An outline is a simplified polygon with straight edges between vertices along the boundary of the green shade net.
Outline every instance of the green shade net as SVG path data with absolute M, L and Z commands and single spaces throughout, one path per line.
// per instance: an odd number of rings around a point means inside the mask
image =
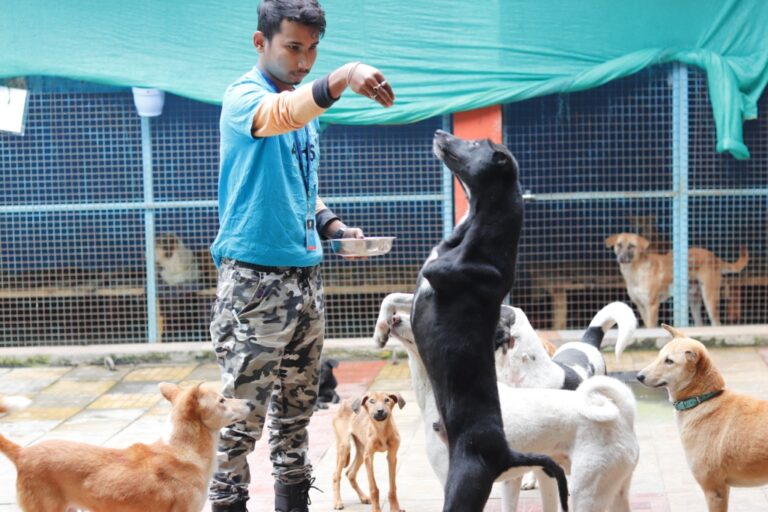
M 396 92 L 396 106 L 387 109 L 349 92 L 321 118 L 326 123 L 357 124 L 384 124 L 414 122 L 429 117 L 545 95 L 588 89 L 636 72 L 649 65 L 678 61 L 706 71 L 717 131 L 717 150 L 731 152 L 737 159 L 750 157 L 742 137 L 742 121 L 757 117 L 756 103 L 768 80 L 768 0 L 590 0 L 586 1 L 534 0 L 459 1 L 455 0 L 324 0 L 328 26 L 311 78 L 324 74 L 347 62 L 361 60 L 381 69 Z M 153 87 L 202 101 L 218 104 L 227 85 L 255 64 L 258 57 L 251 40 L 257 24 L 257 1 L 220 0 L 134 0 L 126 3 L 109 0 L 0 0 L 0 77 L 31 75 L 61 76 L 109 84 Z

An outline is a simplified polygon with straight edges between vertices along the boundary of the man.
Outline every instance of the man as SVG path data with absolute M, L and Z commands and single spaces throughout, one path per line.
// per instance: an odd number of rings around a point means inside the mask
M 222 430 L 219 442 L 218 470 L 214 473 L 209 495 L 214 511 L 245 511 L 250 477 L 246 458 L 261 435 L 269 406 L 269 444 L 275 480 L 275 510 L 281 512 L 307 512 L 312 467 L 307 454 L 307 427 L 316 401 L 324 327 L 323 287 L 318 268 L 322 258 L 321 238 L 363 238 L 362 229 L 346 227 L 317 197 L 318 137 L 317 117 L 335 102 L 347 87 L 389 108 L 395 94 L 377 69 L 359 62 L 349 63 L 312 83 L 296 88 L 312 67 L 325 29 L 324 12 L 315 0 L 263 0 L 259 8 L 258 30 L 252 39 L 259 54 L 258 65 L 231 85 L 225 93 L 220 124 L 221 152 L 219 187 L 219 232 L 211 250 L 219 269 L 217 296 L 212 312 L 211 335 L 221 370 L 224 395 L 252 400 L 254 409 L 247 421 Z

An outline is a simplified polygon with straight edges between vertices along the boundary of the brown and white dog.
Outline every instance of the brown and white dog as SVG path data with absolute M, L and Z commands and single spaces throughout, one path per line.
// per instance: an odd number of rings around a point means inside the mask
M 604 240 L 606 247 L 613 248 L 630 298 L 637 307 L 646 327 L 652 328 L 657 326 L 659 304 L 671 297 L 670 288 L 673 278 L 673 253 L 659 254 L 648 252 L 650 241 L 633 233 L 617 233 Z M 688 251 L 688 279 L 693 285 L 689 287 L 689 305 L 696 325 L 704 325 L 701 311 L 702 299 L 712 325 L 720 325 L 719 311 L 722 274 L 742 272 L 750 259 L 746 247 L 741 247 L 739 259 L 731 264 L 722 260 L 709 250 L 692 246 Z
M 402 512 L 397 496 L 396 478 L 397 453 L 400 443 L 400 437 L 392 415 L 395 405 L 402 409 L 406 404 L 400 393 L 371 392 L 351 404 L 347 399 L 343 401 L 333 421 L 333 427 L 336 438 L 337 462 L 333 477 L 334 495 L 334 509 L 339 510 L 344 508 L 340 493 L 341 471 L 350 464 L 351 442 L 355 443 L 355 459 L 347 471 L 348 480 L 363 504 L 372 503 L 373 512 L 380 512 L 379 490 L 374 478 L 373 459 L 374 452 L 386 452 L 389 472 L 389 510 L 393 512 Z M 357 472 L 364 462 L 369 484 L 370 498 L 361 490 L 356 481 Z
M 115 449 L 62 440 L 46 440 L 27 447 L 21 447 L 0 435 L 0 450 L 15 464 L 17 471 L 17 500 L 23 512 L 61 512 L 71 508 L 116 512 L 187 512 L 200 511 L 205 503 L 208 486 L 215 464 L 216 447 L 219 431 L 222 427 L 244 420 L 251 409 L 246 400 L 228 399 L 208 387 L 198 386 L 183 390 L 174 384 L 160 383 L 161 394 L 172 403 L 171 419 L 172 429 L 169 439 L 149 444 L 135 444 L 125 449 Z
M 215 286 L 217 276 L 217 272 L 211 256 L 207 249 L 194 251 L 186 246 L 176 234 L 171 233 L 157 235 L 155 245 L 155 258 L 162 281 L 169 286 L 196 284 L 208 286 Z
M 715 366 L 703 344 L 666 325 L 662 325 L 674 338 L 662 348 L 656 360 L 638 373 L 638 380 L 648 387 L 665 387 L 675 405 L 678 429 L 689 467 L 705 494 L 709 512 L 727 512 L 730 487 L 750 487 L 768 484 L 768 401 L 726 390 L 723 377 Z

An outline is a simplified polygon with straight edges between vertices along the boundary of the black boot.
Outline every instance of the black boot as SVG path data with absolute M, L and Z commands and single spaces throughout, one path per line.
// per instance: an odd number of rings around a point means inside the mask
M 246 503 L 245 501 L 241 501 L 230 504 L 212 504 L 212 512 L 247 512 Z
M 275 493 L 275 512 L 309 512 L 308 504 L 310 504 L 309 495 L 309 490 L 314 481 L 314 478 L 299 483 L 287 485 L 276 480 L 274 487 Z

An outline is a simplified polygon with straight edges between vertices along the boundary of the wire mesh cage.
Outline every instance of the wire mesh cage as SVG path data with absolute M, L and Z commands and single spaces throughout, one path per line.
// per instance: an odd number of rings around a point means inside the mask
M 216 270 L 210 255 L 209 248 L 216 235 L 218 224 L 216 200 L 219 154 L 218 122 L 221 108 L 166 94 L 167 98 L 163 115 L 153 119 L 151 129 L 153 201 L 156 205 L 154 219 L 154 252 L 156 275 L 156 297 L 157 339 L 164 341 L 196 341 L 207 340 L 210 317 L 210 308 L 215 296 Z
M 741 272 L 724 274 L 721 295 L 721 317 L 724 324 L 763 324 L 768 322 L 768 174 L 768 94 L 763 93 L 758 106 L 758 119 L 744 123 L 744 140 L 752 156 L 747 160 L 736 160 L 728 155 L 715 153 L 715 127 L 712 119 L 708 85 L 704 73 L 692 71 L 689 75 L 689 161 L 690 171 L 689 242 L 691 246 L 705 247 L 727 262 L 734 262 L 739 258 L 742 247 L 748 250 L 749 262 Z
M 138 124 L 129 95 L 89 91 L 53 89 L 44 94 L 31 93 L 26 136 L 0 135 L 0 179 L 4 191 L 0 214 L 0 243 L 2 247 L 0 266 L 0 345 L 66 344 L 110 341 L 126 342 L 144 338 L 146 322 L 144 288 L 145 274 L 142 264 L 140 211 L 117 206 L 140 199 L 142 187 L 140 142 L 138 136 Z
M 168 95 L 163 115 L 150 121 L 137 117 L 129 90 L 32 76 L 26 135 L 0 134 L 0 183 L 4 189 L 0 210 L 0 346 L 166 341 L 207 341 L 210 309 L 215 293 L 215 273 L 208 250 L 217 230 L 218 107 Z M 687 249 L 704 247 L 726 263 L 736 261 L 745 246 L 750 261 L 742 271 L 725 274 L 719 292 L 718 314 L 723 324 L 765 324 L 768 283 L 766 263 L 768 128 L 768 100 L 763 95 L 758 120 L 745 123 L 744 137 L 753 157 L 743 162 L 715 152 L 715 131 L 704 74 L 677 66 L 658 66 L 589 91 L 533 99 L 504 106 L 504 142 L 518 158 L 527 201 L 516 283 L 510 300 L 527 311 L 535 328 L 584 328 L 600 306 L 617 299 L 631 304 L 615 255 L 605 242 L 615 232 L 633 232 L 648 238 L 651 251 L 663 253 L 679 249 L 681 232 Z M 412 291 L 420 266 L 432 248 L 453 226 L 451 178 L 431 152 L 433 130 L 450 128 L 450 117 L 440 117 L 405 126 L 328 126 L 321 137 L 320 195 L 348 225 L 362 227 L 369 236 L 397 236 L 391 253 L 361 261 L 346 261 L 328 251 L 323 267 L 327 304 L 327 337 L 370 337 L 381 298 L 391 291 Z M 690 298 L 679 291 L 661 304 L 659 321 L 671 322 Z
M 366 337 L 371 335 L 380 303 L 388 292 L 412 292 L 420 266 L 430 250 L 443 236 L 447 201 L 444 191 L 446 177 L 439 162 L 432 154 L 432 133 L 445 122 L 439 118 L 405 126 L 375 127 L 355 127 L 333 126 L 328 128 L 321 138 L 320 192 L 327 204 L 350 226 L 359 226 L 370 236 L 396 236 L 391 253 L 361 261 L 349 261 L 330 255 L 325 259 L 323 272 L 326 287 L 328 324 L 326 333 L 332 337 Z
M 725 276 L 720 291 L 719 318 L 726 323 L 764 323 L 766 304 L 765 268 L 764 264 L 767 179 L 757 171 L 766 166 L 766 101 L 761 102 L 760 121 L 746 124 L 745 141 L 752 151 L 752 159 L 740 163 L 728 155 L 716 155 L 714 127 L 704 74 L 691 70 L 688 74 L 686 116 L 676 113 L 673 66 L 659 66 L 589 91 L 535 99 L 505 106 L 505 141 L 520 162 L 523 186 L 528 193 L 517 283 L 512 294 L 512 302 L 529 312 L 536 327 L 558 329 L 583 329 L 601 307 L 615 299 L 632 304 L 614 252 L 605 243 L 612 234 L 627 232 L 641 235 L 650 242 L 649 252 L 664 254 L 673 250 L 673 225 L 676 219 L 675 200 L 685 199 L 689 248 L 703 247 L 729 262 L 736 260 L 742 246 L 749 249 L 750 261 L 746 272 Z M 680 121 L 688 135 L 688 164 L 682 193 L 674 180 L 682 174 L 676 166 L 675 136 L 682 132 L 675 124 Z M 682 297 L 673 293 L 672 300 L 662 301 L 658 320 L 673 324 L 673 304 Z M 701 285 L 694 280 L 688 283 L 689 290 Z M 713 321 L 704 312 L 704 323 Z
M 163 115 L 143 124 L 134 109 L 129 91 L 73 81 L 35 77 L 30 80 L 29 126 L 25 138 L 0 133 L 0 177 L 5 191 L 0 209 L 0 233 L 4 256 L 0 263 L 1 345 L 35 345 L 207 340 L 210 307 L 214 299 L 216 272 L 208 251 L 217 231 L 218 107 L 167 95 Z M 368 336 L 377 307 L 386 292 L 411 289 L 424 254 L 441 238 L 451 205 L 446 201 L 445 174 L 431 152 L 431 133 L 446 121 L 442 118 L 404 127 L 329 127 L 322 138 L 321 192 L 325 200 L 348 224 L 362 227 L 368 235 L 397 235 L 392 253 L 365 261 L 347 261 L 328 253 L 324 270 L 328 303 L 328 336 Z M 151 155 L 148 164 L 142 151 Z M 144 171 L 149 164 L 150 179 Z

